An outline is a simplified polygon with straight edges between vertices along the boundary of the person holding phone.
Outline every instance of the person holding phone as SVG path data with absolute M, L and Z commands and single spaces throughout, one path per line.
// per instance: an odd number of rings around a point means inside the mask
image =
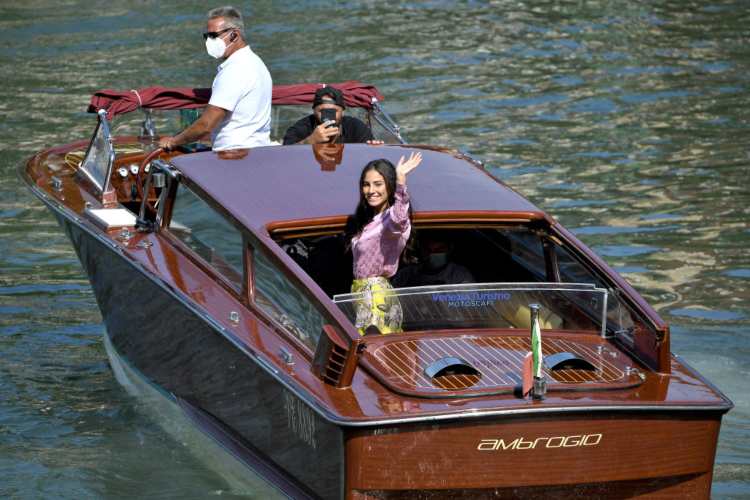
M 357 118 L 343 115 L 346 108 L 342 92 L 337 88 L 325 86 L 316 91 L 313 103 L 313 113 L 296 122 L 286 132 L 283 139 L 283 145 L 296 144 L 353 143 L 361 143 L 382 144 L 383 142 L 374 140 L 370 128 L 363 122 Z

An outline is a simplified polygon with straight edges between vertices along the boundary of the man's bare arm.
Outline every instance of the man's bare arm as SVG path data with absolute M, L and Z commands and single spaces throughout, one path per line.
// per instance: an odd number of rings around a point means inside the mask
M 222 108 L 208 104 L 198 119 L 186 129 L 174 136 L 163 137 L 159 143 L 160 147 L 167 149 L 171 149 L 180 145 L 195 142 L 216 128 L 226 116 L 227 111 Z

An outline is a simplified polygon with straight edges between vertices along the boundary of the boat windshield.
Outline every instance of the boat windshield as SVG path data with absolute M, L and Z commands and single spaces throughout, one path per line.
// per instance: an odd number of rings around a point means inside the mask
M 399 303 L 403 316 L 402 328 L 404 332 L 429 330 L 503 328 L 530 328 L 530 304 L 540 304 L 540 327 L 544 329 L 567 330 L 596 330 L 604 334 L 606 330 L 607 290 L 591 284 L 563 283 L 484 283 L 478 284 L 427 286 L 395 289 L 382 299 L 386 307 Z M 367 292 L 334 295 L 334 301 L 356 326 L 357 312 L 367 301 Z
M 79 169 L 82 172 L 94 183 L 99 192 L 105 192 L 108 188 L 109 180 L 111 173 L 111 169 L 114 162 L 115 154 L 108 122 L 106 118 L 106 113 L 100 113 L 98 117 L 98 123 L 83 160 Z

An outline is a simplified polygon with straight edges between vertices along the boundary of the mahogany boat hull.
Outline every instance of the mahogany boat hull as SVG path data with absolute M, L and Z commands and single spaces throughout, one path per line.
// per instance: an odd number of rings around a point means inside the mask
M 73 222 L 58 215 L 58 220 L 71 240 L 91 284 L 105 324 L 109 340 L 118 357 L 135 372 L 182 408 L 189 420 L 284 494 L 294 497 L 336 498 L 343 489 L 343 453 L 316 453 L 316 467 L 310 467 L 310 450 L 343 450 L 343 430 L 301 406 L 297 399 L 224 332 L 193 307 L 179 299 L 176 294 L 141 272 L 113 249 Z
M 534 497 L 550 495 L 557 497 L 663 497 L 708 498 L 722 409 L 692 411 L 661 409 L 634 411 L 621 408 L 608 410 L 492 415 L 479 415 L 475 418 L 431 423 L 397 422 L 369 427 L 344 425 L 312 409 L 236 341 L 231 334 L 154 277 L 144 273 L 104 239 L 58 212 L 57 218 L 69 236 L 92 285 L 113 348 L 136 372 L 180 406 L 192 423 L 286 496 L 332 498 L 429 498 Z

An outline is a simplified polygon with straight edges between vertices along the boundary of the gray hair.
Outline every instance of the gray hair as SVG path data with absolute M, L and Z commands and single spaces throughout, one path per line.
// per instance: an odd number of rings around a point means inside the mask
M 234 28 L 238 29 L 243 39 L 245 39 L 244 23 L 243 20 L 242 15 L 239 10 L 231 6 L 224 6 L 210 10 L 207 15 L 208 20 L 217 18 L 221 18 L 225 21 L 224 26 L 227 28 Z

